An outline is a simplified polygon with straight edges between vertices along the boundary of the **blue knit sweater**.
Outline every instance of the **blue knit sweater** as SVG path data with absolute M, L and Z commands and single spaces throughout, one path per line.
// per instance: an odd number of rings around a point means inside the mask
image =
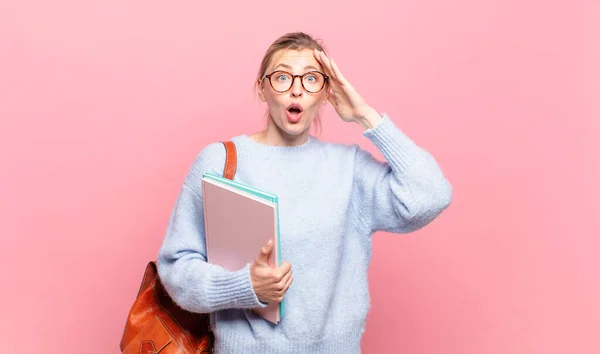
M 294 280 L 285 297 L 285 317 L 275 326 L 247 309 L 262 306 L 253 290 L 248 265 L 238 271 L 231 272 L 206 262 L 201 176 L 206 172 L 222 175 L 226 151 L 221 143 L 213 143 L 203 148 L 189 170 L 174 208 L 158 257 L 158 271 L 167 291 L 182 308 L 195 312 L 211 312 L 211 325 L 216 336 L 215 353 L 360 353 L 360 343 L 370 305 L 367 275 L 371 254 L 371 234 L 379 230 L 396 233 L 412 232 L 428 224 L 450 204 L 452 189 L 433 157 L 398 129 L 388 116 L 383 114 L 383 119 L 377 126 L 361 133 L 381 151 L 387 162 L 381 162 L 357 145 L 328 143 L 311 136 L 303 145 L 292 147 L 278 147 L 259 144 L 244 134 L 234 137 L 238 152 L 238 165 L 235 180 L 278 195 L 279 199 L 282 259 L 291 263 Z

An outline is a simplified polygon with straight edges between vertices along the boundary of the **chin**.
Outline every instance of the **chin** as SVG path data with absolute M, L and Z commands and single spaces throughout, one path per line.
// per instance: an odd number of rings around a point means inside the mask
M 279 120 L 278 124 L 276 124 L 281 132 L 289 136 L 299 136 L 303 134 L 309 130 L 311 121 L 306 121 L 303 119 L 296 123 L 292 123 L 288 121 L 287 117 L 283 117 L 285 118 Z
M 280 128 L 281 129 L 288 134 L 293 136 L 300 135 L 304 133 L 309 130 L 311 125 L 310 122 L 307 122 L 302 120 L 296 123 L 292 123 L 290 122 L 286 119 L 284 119 Z
M 280 127 L 280 130 L 285 134 L 289 136 L 299 136 L 303 134 L 308 131 L 310 127 L 295 125 L 290 126 L 287 122 L 286 122 L 283 127 Z

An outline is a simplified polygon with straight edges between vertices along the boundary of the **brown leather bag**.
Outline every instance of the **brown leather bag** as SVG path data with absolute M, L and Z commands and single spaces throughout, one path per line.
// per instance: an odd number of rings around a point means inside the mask
M 210 328 L 209 315 L 189 312 L 177 306 L 169 296 L 161 282 L 157 272 L 157 266 L 155 261 L 151 261 L 147 265 L 138 294 L 128 316 L 120 344 L 120 348 L 123 354 L 190 354 L 211 353 L 214 341 L 214 336 Z M 234 177 L 237 165 L 237 155 L 235 145 L 232 141 L 224 142 L 226 150 L 226 159 L 223 176 L 230 179 Z

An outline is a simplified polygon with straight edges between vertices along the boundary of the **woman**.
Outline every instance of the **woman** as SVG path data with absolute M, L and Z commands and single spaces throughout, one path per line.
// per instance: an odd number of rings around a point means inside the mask
M 278 268 L 270 268 L 265 261 L 273 248 L 271 240 L 257 253 L 256 261 L 237 271 L 228 271 L 206 262 L 206 254 L 202 204 L 201 175 L 206 172 L 222 174 L 226 150 L 221 143 L 213 143 L 202 149 L 186 177 L 158 256 L 159 273 L 165 287 L 176 303 L 190 311 L 210 314 L 216 353 L 358 353 L 370 303 L 367 274 L 371 253 L 371 234 L 379 230 L 396 233 L 407 233 L 426 226 L 450 204 L 452 189 L 433 157 L 403 134 L 386 114 L 380 114 L 365 102 L 315 40 L 304 33 L 290 33 L 275 41 L 264 57 L 256 83 L 260 99 L 268 105 L 269 119 L 266 129 L 251 135 L 240 135 L 231 139 L 237 146 L 238 164 L 235 180 L 278 195 L 279 201 L 282 256 L 286 261 Z M 324 142 L 308 134 L 311 124 L 318 121 L 319 107 L 331 102 L 342 121 L 359 124 L 365 130 L 362 134 L 382 152 L 387 162 L 379 162 L 356 144 L 351 146 Z M 275 326 L 249 310 L 284 298 L 286 302 L 285 317 Z

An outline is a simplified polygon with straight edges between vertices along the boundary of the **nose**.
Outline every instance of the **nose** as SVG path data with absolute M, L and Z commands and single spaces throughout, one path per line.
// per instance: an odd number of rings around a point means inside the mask
M 293 97 L 301 97 L 303 94 L 304 90 L 302 86 L 301 77 L 295 77 L 293 78 L 292 87 L 290 91 L 292 96 Z

